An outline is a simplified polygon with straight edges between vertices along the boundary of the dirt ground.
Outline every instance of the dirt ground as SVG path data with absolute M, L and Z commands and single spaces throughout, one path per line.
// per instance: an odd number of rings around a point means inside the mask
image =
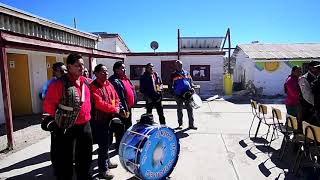
M 14 134 L 13 132 L 14 142 L 14 149 L 10 151 L 7 150 L 7 140 L 5 124 L 1 124 L 0 127 L 0 160 L 12 153 L 16 152 L 41 140 L 50 135 L 50 133 L 42 130 L 40 126 L 41 119 L 41 115 L 30 115 L 32 116 L 15 117 L 13 120 L 13 128 Z

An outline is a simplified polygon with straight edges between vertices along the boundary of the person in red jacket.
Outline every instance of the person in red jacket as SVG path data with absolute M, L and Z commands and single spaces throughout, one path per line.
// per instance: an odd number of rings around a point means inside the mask
M 110 131 L 110 125 L 112 120 L 119 112 L 119 98 L 112 84 L 108 80 L 108 72 L 106 66 L 99 64 L 95 67 L 94 72 L 96 78 L 90 85 L 91 96 L 93 100 L 94 114 L 92 118 L 94 136 L 98 145 L 98 162 L 99 176 L 107 179 L 111 179 L 115 176 L 110 173 L 109 169 L 116 168 L 117 164 L 111 163 L 108 155 L 109 145 L 109 138 L 111 134 Z
M 77 175 L 77 180 L 87 180 L 91 178 L 89 172 L 92 159 L 92 136 L 90 122 L 89 124 L 91 107 L 90 96 L 90 92 L 88 87 L 86 84 L 86 79 L 82 76 L 84 67 L 83 58 L 78 54 L 70 54 L 67 58 L 67 67 L 68 73 L 55 81 L 55 82 L 49 85 L 47 93 L 43 103 L 43 110 L 47 115 L 44 119 L 41 124 L 42 129 L 52 132 L 55 136 L 54 140 L 51 145 L 51 148 L 54 149 L 55 157 L 55 174 L 58 180 L 63 180 L 72 179 L 73 173 L 73 164 L 75 161 L 75 171 Z
M 299 100 L 299 89 L 298 80 L 301 74 L 301 68 L 298 66 L 294 66 L 292 69 L 291 73 L 286 80 L 284 87 L 285 92 L 287 95 L 285 99 L 286 109 L 287 109 L 287 113 L 293 116 L 297 117 Z

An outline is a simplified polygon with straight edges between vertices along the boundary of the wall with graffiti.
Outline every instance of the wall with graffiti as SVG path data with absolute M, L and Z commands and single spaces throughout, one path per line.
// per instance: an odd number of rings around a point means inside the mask
M 254 84 L 257 88 L 262 87 L 263 91 L 262 94 L 267 95 L 278 95 L 278 94 L 282 95 L 284 94 L 283 89 L 283 85 L 286 79 L 291 72 L 292 67 L 297 65 L 301 67 L 306 71 L 307 71 L 306 66 L 307 65 L 309 61 L 304 60 L 280 61 L 275 61 L 269 60 L 266 62 L 255 62 L 254 66 L 253 79 L 252 79 Z

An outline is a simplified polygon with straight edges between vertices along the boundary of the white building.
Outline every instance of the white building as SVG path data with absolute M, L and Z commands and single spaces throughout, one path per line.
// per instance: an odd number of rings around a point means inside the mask
M 234 82 L 239 83 L 245 84 L 251 80 L 256 88 L 262 88 L 262 95 L 280 95 L 284 94 L 283 85 L 286 79 L 291 73 L 291 68 L 296 65 L 300 66 L 303 70 L 304 73 L 308 70 L 306 69 L 308 62 L 313 60 L 320 61 L 320 44 L 314 44 L 308 43 L 310 44 L 246 44 L 238 45 L 234 51 L 232 57 L 236 59 L 236 65 L 234 71 Z
M 144 71 L 144 65 L 150 62 L 154 64 L 156 70 L 162 78 L 164 84 L 166 85 L 170 79 L 170 75 L 174 70 L 174 61 L 180 59 L 183 63 L 183 68 L 188 71 L 189 71 L 196 85 L 200 85 L 200 95 L 204 97 L 210 96 L 216 93 L 221 93 L 223 88 L 223 65 L 225 52 L 221 51 L 221 43 L 224 37 L 181 37 L 180 39 L 178 52 L 130 52 L 124 42 L 118 34 L 98 33 L 93 33 L 99 36 L 102 40 L 98 42 L 98 47 L 103 48 L 100 50 L 113 50 L 113 52 L 120 52 L 126 56 L 124 60 L 126 66 L 127 74 L 136 86 L 138 90 L 140 76 Z M 113 64 L 116 60 L 98 58 L 96 64 L 101 63 L 107 65 L 111 72 Z
M 76 52 L 82 55 L 84 60 L 85 65 L 89 70 L 92 66 L 92 62 L 95 57 L 101 57 L 123 59 L 124 55 L 103 51 L 97 49 L 98 36 L 90 33 L 80 31 L 37 16 L 0 3 L 0 44 L 1 42 L 0 71 L 1 75 L 0 84 L 3 88 L 0 88 L 0 124 L 11 121 L 12 117 L 42 113 L 42 103 L 39 97 L 42 87 L 48 79 L 52 79 L 52 65 L 56 62 L 65 62 L 69 53 Z

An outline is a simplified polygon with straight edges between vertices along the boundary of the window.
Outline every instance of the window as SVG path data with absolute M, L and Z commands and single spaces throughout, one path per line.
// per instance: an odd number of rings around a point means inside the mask
M 190 73 L 194 81 L 210 81 L 210 65 L 190 65 Z
M 130 80 L 139 80 L 141 75 L 144 73 L 145 69 L 145 65 L 130 65 Z

